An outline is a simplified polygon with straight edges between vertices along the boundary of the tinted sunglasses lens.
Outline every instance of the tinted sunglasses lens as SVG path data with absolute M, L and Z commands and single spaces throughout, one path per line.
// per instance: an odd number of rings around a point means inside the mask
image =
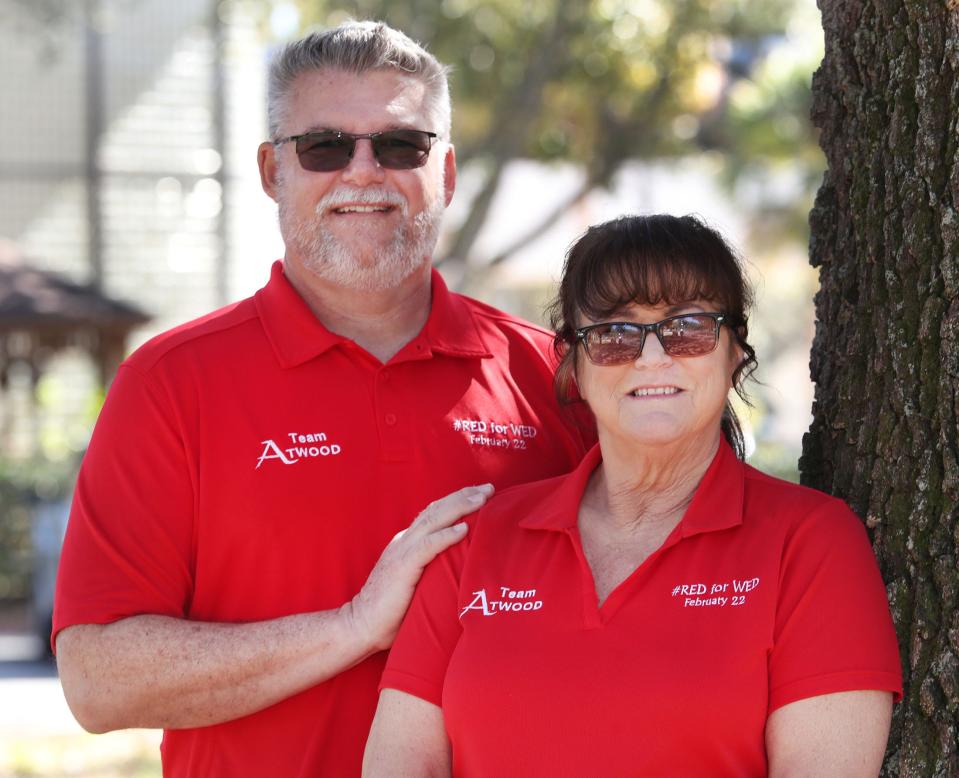
M 642 329 L 621 324 L 615 324 L 590 329 L 585 335 L 584 341 L 588 357 L 596 365 L 614 365 L 627 363 L 638 358 L 643 344 L 644 333 Z
M 348 165 L 355 145 L 354 138 L 341 136 L 335 133 L 313 133 L 300 137 L 296 142 L 296 151 L 301 167 L 307 171 L 318 172 L 327 172 L 342 169 Z
M 373 150 L 378 161 L 383 167 L 391 169 L 412 169 L 424 165 L 428 157 L 431 145 L 431 138 L 429 134 L 421 131 L 403 130 L 382 132 L 373 139 Z
M 688 315 L 670 318 L 660 325 L 660 332 L 664 349 L 669 355 L 679 357 L 699 356 L 711 352 L 717 346 L 719 325 L 715 318 L 707 316 Z
M 328 132 L 303 135 L 296 142 L 296 150 L 301 166 L 306 170 L 314 172 L 326 172 L 340 170 L 348 165 L 353 154 L 357 138 L 348 134 Z M 426 163 L 431 145 L 431 135 L 425 131 L 397 130 L 376 134 L 371 139 L 374 154 L 379 164 L 388 169 L 414 169 Z

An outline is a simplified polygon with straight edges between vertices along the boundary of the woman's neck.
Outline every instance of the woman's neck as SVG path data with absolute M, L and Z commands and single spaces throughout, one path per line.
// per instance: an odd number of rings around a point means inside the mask
M 670 529 L 680 521 L 719 446 L 719 433 L 708 443 L 638 446 L 613 440 L 605 440 L 601 431 L 600 444 L 603 454 L 603 462 L 593 475 L 584 497 L 586 503 L 614 527 L 627 532 L 638 530 L 645 524 L 670 525 Z

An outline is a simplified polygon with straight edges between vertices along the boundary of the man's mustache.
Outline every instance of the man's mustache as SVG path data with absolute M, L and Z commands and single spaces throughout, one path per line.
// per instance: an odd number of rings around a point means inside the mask
M 325 211 L 348 204 L 385 204 L 398 207 L 405 216 L 408 209 L 407 199 L 400 193 L 390 190 L 366 187 L 362 188 L 343 186 L 325 195 L 317 204 L 315 210 L 318 215 L 322 215 Z

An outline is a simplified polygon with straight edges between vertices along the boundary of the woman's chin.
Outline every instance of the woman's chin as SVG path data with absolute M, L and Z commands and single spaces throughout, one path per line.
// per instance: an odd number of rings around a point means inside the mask
M 672 447 L 691 437 L 690 431 L 674 421 L 660 421 L 648 422 L 641 425 L 629 426 L 618 429 L 613 435 L 604 436 L 600 434 L 600 441 L 605 437 L 609 439 L 615 438 L 618 443 L 643 448 L 652 446 L 665 447 Z

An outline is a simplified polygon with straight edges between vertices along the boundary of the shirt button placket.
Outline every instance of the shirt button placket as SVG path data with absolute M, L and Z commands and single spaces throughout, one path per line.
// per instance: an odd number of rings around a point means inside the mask
M 387 460 L 403 460 L 409 457 L 409 441 L 407 431 L 399 413 L 400 399 L 397 395 L 395 377 L 390 367 L 384 367 L 378 372 L 376 384 L 376 396 L 377 422 L 382 448 L 383 457 Z

